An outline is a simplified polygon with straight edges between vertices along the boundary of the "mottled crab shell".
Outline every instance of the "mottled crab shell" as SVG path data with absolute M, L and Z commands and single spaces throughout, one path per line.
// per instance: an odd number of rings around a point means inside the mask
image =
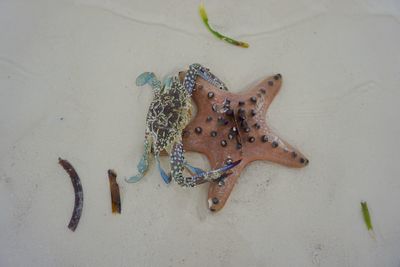
M 178 78 L 173 78 L 170 88 L 163 88 L 160 92 L 156 92 L 153 100 L 150 105 L 147 117 L 147 124 L 148 130 L 154 141 L 154 146 L 153 146 L 155 154 L 157 154 L 164 150 L 170 152 L 173 144 L 177 141 L 181 141 L 183 130 L 189 122 L 191 117 L 191 108 L 192 108 L 190 96 L 188 92 L 180 82 Z

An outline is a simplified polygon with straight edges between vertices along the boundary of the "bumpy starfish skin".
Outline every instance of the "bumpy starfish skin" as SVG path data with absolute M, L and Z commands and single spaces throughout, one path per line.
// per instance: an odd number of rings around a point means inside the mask
M 193 97 L 198 109 L 195 117 L 186 128 L 183 135 L 184 150 L 204 153 L 207 157 L 212 168 L 220 167 L 228 162 L 242 159 L 241 163 L 231 170 L 232 174 L 222 182 L 210 184 L 208 199 L 210 211 L 218 211 L 223 208 L 240 174 L 249 163 L 256 160 L 266 160 L 290 167 L 305 167 L 309 162 L 303 154 L 280 138 L 269 129 L 266 122 L 266 113 L 269 106 L 280 89 L 282 82 L 281 74 L 277 74 L 263 80 L 253 87 L 244 92 L 237 94 L 217 88 L 201 78 L 197 78 L 195 91 Z

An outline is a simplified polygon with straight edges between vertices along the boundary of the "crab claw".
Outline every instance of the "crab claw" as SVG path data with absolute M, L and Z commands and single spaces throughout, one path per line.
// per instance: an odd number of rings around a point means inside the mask
M 231 169 L 240 164 L 242 160 L 240 160 L 242 159 L 238 160 L 229 164 L 228 164 L 221 168 L 219 169 L 223 172 L 225 172 Z
M 190 167 L 185 161 L 183 155 L 183 146 L 181 142 L 175 144 L 171 153 L 171 175 L 174 180 L 181 186 L 186 187 L 193 187 L 200 184 L 207 182 L 216 181 L 222 176 L 229 170 L 240 164 L 241 160 L 236 161 L 228 164 L 218 169 L 209 171 L 202 171 L 201 169 Z M 184 167 L 188 168 L 190 172 L 194 173 L 195 175 L 188 177 L 183 177 L 183 171 Z
M 222 167 L 218 169 L 210 171 L 191 177 L 193 182 L 197 185 L 202 184 L 206 182 L 216 181 L 218 182 L 222 180 L 222 181 L 232 173 L 227 173 L 227 171 L 233 168 L 239 164 L 240 164 L 241 160 L 240 160 L 233 162 Z

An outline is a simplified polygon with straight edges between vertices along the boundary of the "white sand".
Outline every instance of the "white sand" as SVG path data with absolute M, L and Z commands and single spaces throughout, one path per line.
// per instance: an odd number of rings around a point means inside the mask
M 198 1 L 145 1 L 121 0 L 32 1 L 2 0 L 0 4 L 0 242 L 0 266 L 400 266 L 400 126 L 399 122 L 400 106 L 400 1 L 347 0 L 331 1 L 296 0 L 288 1 L 205 1 L 211 23 L 224 33 L 250 42 L 250 49 L 237 48 L 217 40 L 206 31 L 197 14 Z M 227 205 L 220 213 L 212 214 L 207 209 L 207 185 L 188 191 L 173 184 L 165 186 L 154 166 L 139 184 L 127 184 L 122 179 L 133 174 L 142 151 L 145 114 L 152 96 L 150 88 L 137 88 L 134 84 L 136 76 L 149 69 L 162 77 L 194 62 L 207 65 L 228 84 L 232 91 L 239 91 L 267 75 L 279 72 L 283 74 L 284 84 L 268 115 L 270 123 L 283 137 L 306 154 L 312 163 L 305 169 L 290 169 L 266 162 L 255 162 L 244 172 Z M 81 221 L 75 233 L 67 228 L 73 205 L 73 191 L 69 178 L 57 163 L 59 155 L 71 161 L 82 178 L 85 200 Z M 122 216 L 111 215 L 108 180 L 106 174 L 108 167 L 117 170 L 122 196 Z M 366 200 L 370 208 L 376 236 L 374 241 L 366 230 L 360 211 L 360 200 Z M 208 168 L 204 156 L 191 154 L 187 157 L 196 165 Z

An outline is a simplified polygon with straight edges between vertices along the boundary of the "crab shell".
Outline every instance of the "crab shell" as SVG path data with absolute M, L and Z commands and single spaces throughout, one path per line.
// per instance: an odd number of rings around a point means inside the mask
M 153 140 L 153 153 L 157 155 L 164 151 L 170 153 L 174 143 L 182 141 L 182 132 L 191 119 L 192 108 L 191 99 L 189 94 L 177 77 L 173 77 L 172 80 L 171 85 L 155 93 L 153 100 L 150 105 L 146 121 L 148 133 L 150 134 Z

